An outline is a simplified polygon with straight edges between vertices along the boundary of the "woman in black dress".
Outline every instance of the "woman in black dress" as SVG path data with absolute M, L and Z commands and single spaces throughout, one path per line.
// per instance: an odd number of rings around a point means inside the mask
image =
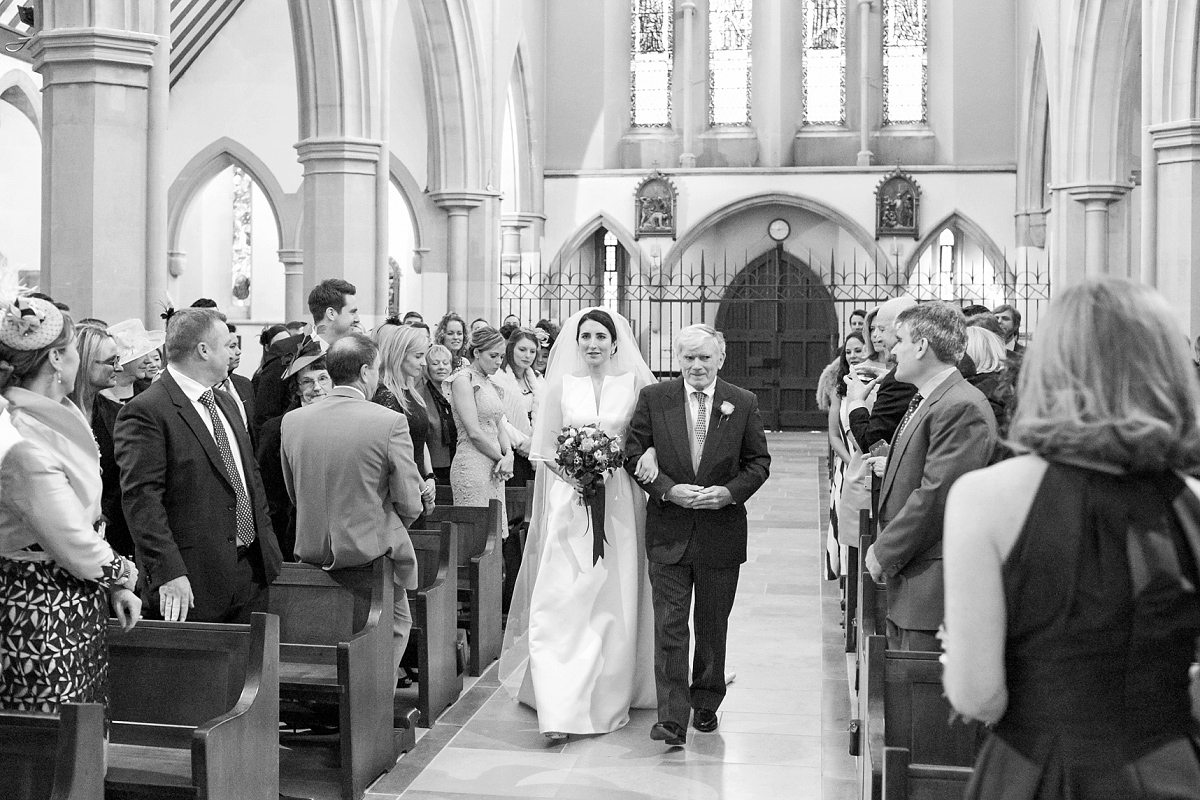
M 426 443 L 430 456 L 432 469 L 437 485 L 450 486 L 449 473 L 456 451 L 458 434 L 449 397 L 449 379 L 452 373 L 452 355 L 446 347 L 436 344 L 427 351 L 424 378 L 420 388 L 429 428 Z
M 376 328 L 373 337 L 380 349 L 380 385 L 372 401 L 405 415 L 408 421 L 414 460 L 424 482 L 422 497 L 427 511 L 433 506 L 436 484 L 426 446 L 429 426 L 425 410 L 425 401 L 419 389 L 419 383 L 423 378 L 426 353 L 429 347 L 428 335 L 423 329 L 410 326 L 398 325 L 388 322 Z M 423 521 L 419 518 L 411 527 L 420 528 Z
M 967 798 L 1072 798 L 1078 800 L 1200 797 L 1200 728 L 1192 715 L 1188 679 L 1200 635 L 1200 484 L 1188 476 L 1200 468 L 1200 388 L 1184 338 L 1165 300 L 1152 289 L 1124 280 L 1104 279 L 1072 287 L 1054 301 L 1026 355 L 1009 441 L 1019 456 L 961 478 L 948 496 L 945 529 L 946 619 L 945 690 L 955 709 L 994 727 L 977 760 Z

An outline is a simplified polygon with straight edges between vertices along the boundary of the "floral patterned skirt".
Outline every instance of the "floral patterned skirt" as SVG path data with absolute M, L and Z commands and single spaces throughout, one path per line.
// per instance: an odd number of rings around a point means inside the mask
M 18 561 L 0 558 L 0 708 L 54 713 L 62 702 L 101 702 L 107 707 L 108 679 L 107 628 L 108 622 L 107 590 L 98 584 L 80 580 L 56 565 L 48 562 Z

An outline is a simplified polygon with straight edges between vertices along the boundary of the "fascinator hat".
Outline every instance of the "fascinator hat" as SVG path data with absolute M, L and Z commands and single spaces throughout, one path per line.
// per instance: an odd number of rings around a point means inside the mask
M 56 341 L 62 332 L 64 323 L 63 313 L 51 303 L 42 299 L 24 296 L 14 291 L 10 293 L 0 290 L 0 344 L 14 351 L 29 352 L 44 349 Z
M 123 365 L 144 357 L 153 351 L 161 347 L 165 342 L 165 333 L 161 331 L 147 331 L 140 319 L 134 318 L 111 325 L 107 330 L 117 344 L 119 361 Z

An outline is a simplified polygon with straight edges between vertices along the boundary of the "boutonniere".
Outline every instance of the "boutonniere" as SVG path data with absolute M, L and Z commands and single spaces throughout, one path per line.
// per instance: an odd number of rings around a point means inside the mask
M 722 416 L 718 421 L 718 426 L 734 412 L 735 408 L 733 404 L 728 401 L 723 401 L 719 407 L 719 410 Z

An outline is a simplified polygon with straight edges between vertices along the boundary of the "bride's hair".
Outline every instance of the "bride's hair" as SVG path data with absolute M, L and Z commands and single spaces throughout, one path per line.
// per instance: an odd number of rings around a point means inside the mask
M 592 309 L 580 317 L 576 331 L 576 340 L 578 340 L 583 323 L 587 321 L 594 321 L 601 325 L 607 330 L 615 347 L 618 337 L 616 326 L 610 314 L 602 309 Z

